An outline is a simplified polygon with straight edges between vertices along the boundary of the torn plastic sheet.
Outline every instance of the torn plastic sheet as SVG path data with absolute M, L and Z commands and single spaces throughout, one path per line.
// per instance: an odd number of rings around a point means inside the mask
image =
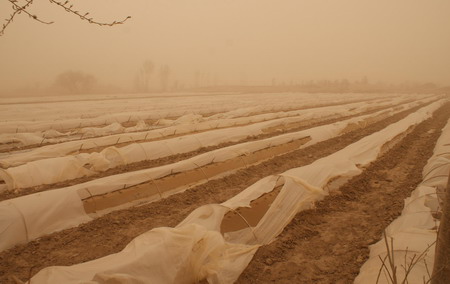
M 52 207 L 57 206 L 61 208 L 68 207 L 77 207 L 80 211 L 83 206 L 82 197 L 71 199 L 62 198 L 58 200 L 53 196 L 62 196 L 66 194 L 74 197 L 80 190 L 84 190 L 90 195 L 96 195 L 124 188 L 124 184 L 132 185 L 140 183 L 176 172 L 191 169 L 211 162 L 214 157 L 209 152 L 205 154 L 171 165 L 112 176 L 64 188 L 47 191 L 16 198 L 0 202 L 0 208 L 6 207 L 10 208 L 9 203 L 15 203 L 15 210 L 21 212 L 25 219 L 33 220 L 38 216 L 45 214 Z M 326 183 L 332 179 L 334 170 L 338 172 L 344 168 L 356 174 L 359 170 L 355 165 L 364 164 L 375 159 L 385 141 L 389 141 L 410 127 L 430 117 L 434 110 L 443 105 L 443 100 L 424 107 L 400 121 L 378 132 L 364 138 L 357 143 L 331 155 L 329 159 L 319 159 L 299 172 L 295 169 L 288 171 L 286 175 L 295 176 L 310 185 L 317 184 L 318 180 Z M 32 235 L 37 237 L 77 225 L 72 219 L 79 220 L 90 220 L 97 216 L 80 213 L 81 216 L 74 216 L 60 212 L 53 212 L 56 214 L 47 217 L 39 227 L 25 228 Z M 0 223 L 0 250 L 8 248 L 15 244 L 20 243 L 23 238 L 19 238 L 18 234 L 23 230 L 16 227 L 8 227 L 8 222 L 22 223 L 22 220 L 17 218 L 18 214 L 12 213 L 3 215 L 5 219 L 10 221 Z M 222 152 L 226 154 L 221 159 L 220 155 L 215 155 L 218 161 L 227 159 L 229 150 L 225 148 L 217 150 L 218 154 Z M 326 185 L 319 182 L 318 187 Z M 240 153 L 231 152 L 236 156 Z M 327 162 L 331 160 L 340 162 Z M 327 126 L 320 126 L 326 129 Z
M 203 206 L 195 210 L 175 228 L 157 228 L 139 236 L 134 240 L 121 252 L 92 261 L 67 267 L 51 267 L 43 269 L 31 279 L 31 283 L 106 283 L 106 279 L 123 283 L 176 283 L 173 276 L 183 275 L 182 279 L 195 280 L 205 279 L 210 283 L 231 283 L 236 280 L 247 265 L 259 245 L 270 243 L 299 211 L 309 208 L 318 200 L 324 197 L 327 191 L 320 188 L 334 177 L 357 175 L 360 171 L 357 165 L 364 166 L 373 161 L 378 157 L 384 144 L 409 128 L 412 124 L 416 124 L 426 119 L 441 103 L 410 116 L 378 132 L 368 136 L 325 158 L 319 160 L 307 166 L 288 171 L 281 175 L 281 179 L 277 176 L 269 176 L 256 183 L 228 201 L 221 204 L 212 204 Z M 282 188 L 265 214 L 256 226 L 222 235 L 218 234 L 218 229 L 226 213 L 241 206 L 248 206 L 251 201 L 274 189 L 281 182 Z M 179 242 L 171 237 L 164 237 L 165 243 L 154 250 L 146 248 L 160 241 L 158 233 L 165 235 L 181 233 L 183 241 L 186 237 L 188 244 L 201 243 L 202 258 L 197 255 L 197 249 L 192 249 L 190 245 L 179 247 Z M 137 251 L 149 252 L 145 259 L 134 254 L 131 258 L 132 265 L 128 266 L 130 256 L 127 249 L 135 246 Z M 160 254 L 165 258 L 155 267 L 144 267 L 150 259 L 157 259 Z M 189 261 L 180 263 L 185 257 L 185 247 L 188 248 L 189 259 L 202 264 L 198 266 Z M 224 244 L 234 248 L 234 253 L 229 254 L 226 245 L 218 248 L 217 244 Z M 204 233 L 200 241 L 195 232 Z M 368 143 L 367 140 L 377 140 L 375 144 Z M 307 173 L 316 172 L 312 177 Z M 329 168 L 322 174 L 324 167 Z M 211 238 L 205 232 L 213 234 Z M 342 161 L 335 159 L 342 156 Z M 172 253 L 172 249 L 180 252 Z M 125 259 L 125 266 L 121 266 Z

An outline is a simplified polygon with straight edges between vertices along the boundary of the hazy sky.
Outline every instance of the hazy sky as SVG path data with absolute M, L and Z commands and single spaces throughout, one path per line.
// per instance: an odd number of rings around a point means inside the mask
M 42 25 L 20 14 L 0 39 L 0 89 L 38 83 L 46 85 L 52 82 L 57 74 L 66 70 L 79 70 L 94 74 L 104 83 L 110 82 L 127 87 L 132 85 L 134 76 L 144 60 L 150 59 L 157 65 L 166 64 L 170 66 L 175 77 L 187 84 L 193 84 L 195 71 L 209 73 L 224 82 L 239 82 L 243 78 L 252 84 L 269 83 L 274 76 L 280 80 L 359 79 L 365 75 L 372 81 L 382 80 L 390 82 L 412 80 L 450 84 L 450 1 L 443 0 L 255 0 L 80 0 L 71 2 L 82 11 L 87 11 L 99 21 L 119 20 L 129 15 L 133 18 L 124 25 L 112 27 L 98 27 L 84 22 L 43 0 L 36 0 L 32 11 L 45 20 L 56 21 L 51 25 Z M 0 0 L 0 18 L 6 18 L 11 12 L 9 1 Z

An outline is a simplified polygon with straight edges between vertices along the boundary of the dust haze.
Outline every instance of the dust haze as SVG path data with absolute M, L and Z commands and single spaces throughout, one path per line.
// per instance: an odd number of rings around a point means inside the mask
M 346 1 L 254 0 L 183 0 L 93 1 L 81 0 L 73 3 L 78 10 L 88 13 L 97 20 L 109 22 L 131 16 L 131 20 L 122 25 L 103 27 L 92 25 L 45 1 L 36 2 L 31 10 L 42 19 L 54 21 L 52 25 L 40 24 L 24 15 L 19 15 L 0 38 L 0 94 L 7 96 L 22 94 L 136 92 L 153 92 L 185 90 L 204 88 L 219 89 L 225 86 L 302 86 L 308 90 L 318 89 L 322 86 L 332 86 L 343 91 L 369 84 L 381 88 L 388 86 L 450 86 L 450 16 L 450 2 L 445 0 L 421 1 L 372 1 L 350 0 Z M 12 12 L 9 2 L 3 0 L 0 4 L 0 15 L 4 20 Z M 82 78 L 82 84 L 70 87 L 66 82 L 74 78 Z

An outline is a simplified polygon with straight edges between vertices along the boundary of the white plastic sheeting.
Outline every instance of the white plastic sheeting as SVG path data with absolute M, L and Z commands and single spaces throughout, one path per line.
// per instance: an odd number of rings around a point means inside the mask
M 45 98 L 40 97 L 39 100 L 32 99 L 21 101 L 0 99 L 0 121 L 13 122 L 18 126 L 22 122 L 37 124 L 44 122 L 52 122 L 57 126 L 60 121 L 74 119 L 84 121 L 83 126 L 94 126 L 88 121 L 102 117 L 107 119 L 117 115 L 120 119 L 136 119 L 133 114 L 143 115 L 153 113 L 156 119 L 181 116 L 190 112 L 201 114 L 221 113 L 240 108 L 248 109 L 266 107 L 284 108 L 290 105 L 308 105 L 317 104 L 317 98 L 323 101 L 332 101 L 340 97 L 345 101 L 360 100 L 387 97 L 391 95 L 372 95 L 368 96 L 359 94 L 337 94 L 333 95 L 323 94 L 280 93 L 264 94 L 216 94 L 183 94 L 177 95 L 165 94 L 161 96 L 150 95 L 138 97 L 133 95 L 104 98 L 100 96 L 85 98 L 79 95 L 68 101 L 63 101 L 66 97 L 61 97 L 56 101 L 45 103 Z M 171 115 L 171 111 L 180 115 Z M 110 123 L 120 121 L 113 119 Z
M 42 144 L 47 141 L 59 141 L 62 137 L 67 135 L 52 129 L 41 132 L 31 133 L 4 133 L 0 134 L 0 144 L 6 144 L 13 143 L 22 146 L 34 145 L 38 145 Z M 55 138 L 59 136 L 61 138 Z
M 5 168 L 13 166 L 17 166 L 26 162 L 47 158 L 62 156 L 81 149 L 85 150 L 100 147 L 111 146 L 120 143 L 124 143 L 137 141 L 159 139 L 168 136 L 186 134 L 197 131 L 204 131 L 212 129 L 223 128 L 262 122 L 279 118 L 278 122 L 281 124 L 288 118 L 292 116 L 302 116 L 302 119 L 308 119 L 307 114 L 314 114 L 318 117 L 320 117 L 348 111 L 352 110 L 355 114 L 355 110 L 363 107 L 367 108 L 371 105 L 367 103 L 353 103 L 353 104 L 304 110 L 272 113 L 237 118 L 209 119 L 203 122 L 189 123 L 183 117 L 179 118 L 186 123 L 178 124 L 164 128 L 138 133 L 115 135 L 90 139 L 85 139 L 77 141 L 72 141 L 55 145 L 49 145 L 27 151 L 16 153 L 12 153 L 0 159 L 0 164 Z M 30 143 L 40 143 L 43 141 L 41 136 L 36 137 L 36 134 L 32 134 Z M 17 139 L 24 139 L 25 132 L 15 134 L 4 134 L 11 139 L 15 136 L 21 137 Z M 159 124 L 163 120 L 159 120 Z
M 92 261 L 68 267 L 51 267 L 43 269 L 31 279 L 31 283 L 108 283 L 107 280 L 117 283 L 177 283 L 177 281 L 206 279 L 210 283 L 231 283 L 237 279 L 255 252 L 256 246 L 269 243 L 282 231 L 298 211 L 313 207 L 313 202 L 324 197 L 328 193 L 324 187 L 334 178 L 355 176 L 361 172 L 360 168 L 375 160 L 384 145 L 416 124 L 430 117 L 433 111 L 443 104 L 439 102 L 427 107 L 380 131 L 364 138 L 334 154 L 316 161 L 310 165 L 287 171 L 279 177 L 273 176 L 266 177 L 248 188 L 233 198 L 219 205 L 215 204 L 203 206 L 194 211 L 175 228 L 157 228 L 141 235 L 135 239 L 121 252 Z M 256 226 L 233 232 L 225 233 L 223 237 L 218 233 L 225 214 L 236 208 L 249 205 L 251 201 L 274 189 L 281 182 L 282 189 L 265 214 Z M 164 259 L 154 266 L 146 266 L 149 262 L 153 264 L 152 259 L 158 259 L 161 254 Z M 173 238 L 174 233 L 181 238 L 181 242 Z M 151 246 L 155 243 L 161 243 L 159 247 Z M 180 242 L 187 247 L 179 247 Z M 228 250 L 232 248 L 233 254 Z M 198 251 L 202 252 L 198 257 Z
M 179 120 L 185 122 L 164 128 L 137 133 L 122 134 L 67 142 L 54 145 L 49 145 L 26 151 L 15 153 L 10 153 L 6 156 L 0 157 L 0 165 L 4 168 L 16 166 L 32 161 L 47 158 L 62 156 L 78 151 L 81 149 L 85 150 L 100 147 L 112 146 L 118 143 L 123 143 L 159 139 L 169 136 L 186 134 L 198 131 L 206 131 L 208 130 L 260 123 L 262 129 L 269 126 L 281 126 L 284 124 L 302 121 L 314 120 L 324 118 L 328 119 L 341 117 L 345 115 L 353 115 L 377 108 L 387 107 L 404 102 L 409 98 L 396 98 L 390 100 L 363 102 L 299 110 L 267 113 L 256 115 L 251 115 L 247 113 L 248 116 L 235 118 L 231 113 L 227 118 L 227 113 L 223 114 L 219 117 L 215 116 L 204 118 L 202 122 L 192 123 L 192 117 L 186 124 L 186 118 L 180 117 Z M 32 134 L 30 143 L 54 142 L 63 142 L 56 139 L 44 140 L 39 136 Z M 18 133 L 16 134 L 3 134 L 12 139 L 15 135 L 22 143 L 26 143 L 24 133 Z M 426 98 L 419 101 L 426 102 L 434 98 Z M 241 114 L 243 110 L 236 110 Z M 266 123 L 271 119 L 273 123 Z
M 337 176 L 355 175 L 361 171 L 356 165 L 364 165 L 375 159 L 377 154 L 386 141 L 390 141 L 395 136 L 405 131 L 412 125 L 416 124 L 430 116 L 433 111 L 442 104 L 435 103 L 409 116 L 401 121 L 379 132 L 369 136 L 326 158 L 318 160 L 311 165 L 289 171 L 283 174 L 284 178 L 289 180 L 279 196 L 285 196 L 285 200 L 277 207 L 271 208 L 267 214 L 278 214 L 279 208 L 292 208 L 296 210 L 290 212 L 291 216 L 300 208 L 308 208 L 313 201 L 324 194 L 321 188 L 327 184 L 329 180 Z M 73 226 L 79 221 L 81 222 L 91 218 L 85 214 L 78 216 L 64 213 L 63 208 L 74 208 L 69 212 L 83 212 L 83 205 L 80 199 L 74 197 L 78 189 L 88 188 L 92 191 L 113 190 L 120 177 L 110 177 L 111 182 L 106 185 L 99 180 L 82 185 L 39 193 L 6 201 L 0 202 L 0 207 L 5 219 L 0 223 L 2 227 L 0 231 L 1 249 L 5 249 L 26 239 L 30 240 L 35 237 Z M 129 181 L 140 183 L 142 179 L 149 178 L 143 171 L 138 171 Z M 44 214 L 47 218 L 41 220 L 39 227 L 28 227 L 36 217 Z M 267 223 L 285 224 L 289 221 L 284 218 L 281 220 L 264 217 Z M 253 195 L 247 193 L 256 190 L 252 189 L 239 194 L 236 200 L 243 200 L 243 196 L 249 198 L 257 198 Z M 269 228 L 273 235 L 280 231 L 284 226 L 276 230 Z M 56 212 L 48 209 L 52 207 L 62 208 L 62 210 Z M 74 198 L 61 198 L 65 193 Z M 266 187 L 257 185 L 256 188 L 273 188 L 273 186 Z M 247 238 L 252 239 L 253 234 L 247 233 Z M 28 237 L 20 237 L 25 231 Z M 159 174 L 163 174 L 164 169 L 159 169 Z M 238 206 L 242 206 L 242 202 L 237 202 Z M 278 197 L 274 204 L 280 202 Z M 267 227 L 261 227 L 264 232 Z M 299 192 L 298 187 L 304 188 Z M 225 203 L 226 208 L 231 204 Z M 261 195 L 264 191 L 258 191 Z M 288 190 L 289 194 L 285 195 Z M 245 237 L 241 234 L 241 238 Z
M 437 237 L 437 229 L 440 222 L 433 217 L 433 213 L 439 212 L 441 208 L 438 201 L 440 191 L 445 189 L 449 177 L 450 167 L 450 120 L 449 120 L 436 144 L 433 155 L 429 160 L 423 171 L 423 181 L 412 193 L 410 197 L 405 200 L 405 204 L 401 215 L 385 229 L 389 244 L 392 237 L 394 244 L 394 264 L 397 268 L 397 278 L 398 282 L 402 282 L 405 277 L 404 262 L 405 258 L 409 261 L 415 254 L 417 259 L 424 252 L 423 258 L 413 267 L 407 278 L 407 283 L 424 283 L 423 279 L 428 280 L 430 275 L 433 270 L 435 249 L 434 243 Z M 375 283 L 381 268 L 382 264 L 379 257 L 384 258 L 387 254 L 387 250 L 384 239 L 370 247 L 369 260 L 361 267 L 360 272 L 354 283 Z M 392 283 L 382 270 L 378 283 Z M 393 274 L 389 267 L 389 273 Z
M 0 144 L 14 143 L 14 147 L 35 146 L 45 144 L 53 144 L 74 141 L 81 146 L 86 139 L 96 137 L 110 136 L 116 134 L 126 133 L 141 132 L 151 129 L 162 128 L 160 121 L 158 120 L 157 126 L 148 125 L 144 120 L 138 120 L 134 126 L 128 127 L 123 127 L 120 123 L 116 122 L 100 127 L 85 127 L 62 133 L 56 130 L 52 129 L 41 132 L 25 133 L 6 133 L 0 134 Z M 201 120 L 210 120 L 198 115 L 187 114 L 182 116 L 175 120 L 165 120 L 167 125 L 177 125 L 183 123 L 195 123 Z M 125 139 L 130 138 L 125 136 Z M 112 141 L 111 138 L 108 140 Z
M 52 129 L 40 132 L 26 133 L 28 132 L 18 133 L 4 133 L 0 134 L 0 144 L 13 144 L 12 147 L 40 146 L 43 144 L 49 144 L 62 143 L 70 141 L 81 141 L 82 139 L 112 135 L 120 133 L 126 133 L 144 131 L 154 127 L 147 125 L 144 121 L 140 120 L 136 124 L 135 126 L 129 127 L 124 127 L 120 124 L 116 122 L 102 127 L 87 127 L 62 133 L 56 130 Z
M 195 283 L 202 279 L 207 278 L 210 283 L 234 283 L 239 275 L 235 271 L 247 266 L 256 250 L 257 246 L 234 244 L 225 242 L 220 233 L 195 224 L 190 224 L 179 228 L 161 228 L 150 231 L 137 237 L 118 254 L 111 255 L 96 261 L 90 262 L 73 267 L 58 267 L 50 268 L 32 278 L 31 283 L 93 283 L 131 283 L 135 284 L 154 283 L 184 283 L 188 284 Z
M 236 142 L 252 136 L 256 136 L 262 133 L 263 129 L 277 125 L 279 121 L 269 121 L 262 123 L 241 127 L 222 129 L 200 133 L 158 141 L 132 144 L 121 148 L 111 147 L 105 149 L 99 153 L 83 153 L 78 155 L 39 160 L 27 163 L 23 165 L 6 169 L 0 169 L 0 176 L 5 182 L 9 189 L 17 189 L 46 184 L 50 184 L 96 174 L 118 166 L 149 160 L 153 160 L 174 155 L 194 151 L 204 147 L 215 146 L 225 142 Z M 283 144 L 293 139 L 297 139 L 307 136 L 312 136 L 312 141 L 307 144 L 316 143 L 335 136 L 349 125 L 364 121 L 369 118 L 383 114 L 387 116 L 403 110 L 403 108 L 394 108 L 342 121 L 335 124 L 274 137 L 258 141 L 247 143 L 215 152 L 209 152 L 211 156 L 226 152 L 225 156 L 234 157 L 238 151 L 254 152 L 269 145 L 273 146 Z M 297 121 L 297 119 L 285 119 L 283 123 Z M 410 107 L 418 103 L 408 103 L 405 107 Z M 195 164 L 204 164 L 195 160 Z
M 337 136 L 351 122 L 355 122 L 371 116 L 367 115 L 336 123 L 305 130 L 297 133 L 293 133 L 258 141 L 245 143 L 220 149 L 169 165 L 111 176 L 64 188 L 37 193 L 0 202 L 0 211 L 4 212 L 3 216 L 10 221 L 0 223 L 0 251 L 21 242 L 24 238 L 14 237 L 25 231 L 34 236 L 47 234 L 70 227 L 73 223 L 68 221 L 74 216 L 68 216 L 61 212 L 54 212 L 55 214 L 46 218 L 47 225 L 41 224 L 39 228 L 27 228 L 28 221 L 21 220 L 22 218 L 33 220 L 54 205 L 55 196 L 67 194 L 71 196 L 75 194 L 87 193 L 93 196 L 115 191 L 120 189 L 167 176 L 171 174 L 195 169 L 213 162 L 218 162 L 237 157 L 244 153 L 251 152 L 266 148 L 277 143 L 283 144 L 294 139 L 310 136 L 311 140 L 303 147 Z M 409 116 L 403 124 L 412 125 L 426 118 L 435 109 L 440 106 L 442 102 L 436 102 Z M 57 206 L 61 208 L 68 207 L 75 207 L 79 210 L 84 210 L 82 198 L 78 197 L 77 201 L 61 198 Z M 94 218 L 107 212 L 98 212 L 98 215 L 92 214 L 88 217 L 84 214 L 86 218 Z M 180 188 L 170 194 L 184 190 L 186 188 Z M 33 210 L 34 214 L 23 214 L 24 211 L 29 212 Z M 326 174 L 328 171 L 322 170 L 321 175 Z M 26 210 L 21 208 L 30 203 Z M 12 226 L 8 224 L 15 224 L 18 226 Z
M 17 198 L 10 202 L 6 201 L 0 202 L 0 235 L 12 233 L 9 238 L 0 237 L 0 251 L 14 246 L 15 244 L 24 243 L 42 236 L 41 232 L 43 228 L 48 232 L 58 231 L 62 227 L 68 228 L 73 227 L 85 222 L 92 220 L 85 212 L 83 206 L 80 206 L 80 198 L 76 191 L 68 191 L 57 190 L 44 193 L 38 193 Z M 40 204 L 47 204 L 45 210 Z M 65 216 L 61 219 L 57 216 Z
M 423 170 L 423 180 L 422 185 L 436 188 L 437 194 L 437 198 L 442 206 L 442 196 L 446 190 L 447 182 L 448 178 L 447 177 L 450 170 L 450 123 L 444 128 L 442 134 L 438 141 L 434 150 L 434 155 L 432 156 Z
M 150 96 L 140 98 L 132 97 L 110 98 L 106 100 L 92 98 L 78 101 L 43 103 L 36 102 L 16 104 L 12 103 L 0 105 L 0 133 L 13 133 L 43 131 L 50 129 L 54 129 L 62 132 L 70 129 L 106 125 L 113 123 L 133 122 L 141 120 L 154 120 L 179 117 L 191 113 L 203 115 L 214 113 L 226 112 L 240 108 L 246 108 L 245 113 L 259 113 L 263 111 L 270 111 L 292 109 L 315 106 L 333 101 L 338 101 L 342 103 L 392 97 L 393 95 L 329 94 L 279 93 L 277 94 L 218 94 L 204 95 L 198 94 Z

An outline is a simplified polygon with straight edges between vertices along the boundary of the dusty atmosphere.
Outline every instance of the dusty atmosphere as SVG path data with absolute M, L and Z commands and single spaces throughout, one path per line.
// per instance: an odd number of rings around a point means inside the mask
M 343 3 L 332 1 L 300 1 L 250 0 L 246 1 L 198 0 L 183 1 L 141 0 L 130 3 L 124 0 L 114 1 L 98 0 L 94 1 L 80 0 L 73 4 L 77 10 L 102 23 L 124 20 L 128 16 L 132 16 L 124 24 L 108 27 L 91 25 L 48 1 L 35 1 L 29 11 L 43 21 L 55 23 L 48 25 L 37 22 L 22 13 L 5 29 L 0 46 L 0 90 L 5 96 L 10 91 L 27 94 L 51 91 L 53 93 L 87 91 L 92 93 L 159 91 L 163 89 L 184 89 L 242 85 L 251 86 L 333 84 L 342 83 L 341 89 L 356 81 L 376 84 L 377 89 L 387 89 L 390 84 L 409 85 L 430 83 L 440 85 L 450 85 L 450 54 L 450 20 L 447 13 L 450 9 L 450 4 L 447 0 L 424 1 L 370 1 L 350 0 Z M 69 71 L 87 76 L 85 90 L 65 88 L 63 76 Z M 10 1 L 0 1 L 0 17 L 5 19 L 13 12 Z
M 450 2 L 444 0 L 426 1 L 351 0 L 345 1 L 252 0 L 242 1 L 205 0 L 69 1 L 4 0 L 0 2 L 0 164 L 0 283 L 24 284 L 129 283 L 324 283 L 386 283 L 445 284 L 450 278 L 450 78 Z

